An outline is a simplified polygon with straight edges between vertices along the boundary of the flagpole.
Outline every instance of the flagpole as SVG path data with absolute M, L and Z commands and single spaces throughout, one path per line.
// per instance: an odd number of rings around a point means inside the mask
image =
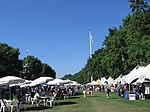
M 92 47 L 91 34 L 91 30 L 89 30 L 89 36 L 90 48 L 90 58 L 92 58 Z
M 94 42 L 91 30 L 89 30 L 89 40 L 90 44 L 89 42 L 90 46 L 90 58 L 92 58 L 92 44 L 94 44 Z M 91 71 L 91 83 L 93 81 L 92 68 L 91 69 L 90 73 Z

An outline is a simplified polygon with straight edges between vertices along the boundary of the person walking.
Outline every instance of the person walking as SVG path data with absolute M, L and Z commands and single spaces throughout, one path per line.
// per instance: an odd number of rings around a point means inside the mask
M 108 83 L 106 80 L 105 84 L 104 88 L 105 87 L 106 96 L 108 100 L 110 97 L 110 95 L 109 95 L 111 91 L 111 87 Z

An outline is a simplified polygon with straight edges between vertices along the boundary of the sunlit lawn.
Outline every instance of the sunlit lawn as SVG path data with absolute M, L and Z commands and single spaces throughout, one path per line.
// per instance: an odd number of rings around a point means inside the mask
M 27 112 L 36 112 L 34 111 L 42 112 L 150 112 L 150 100 L 140 101 L 142 100 L 138 100 L 132 101 L 127 99 L 116 97 L 118 96 L 114 93 L 111 93 L 110 98 L 111 99 L 107 100 L 104 92 L 98 92 L 100 91 L 94 92 L 94 93 L 92 97 L 90 96 L 89 95 L 84 98 L 82 94 L 82 91 L 81 91 L 75 96 L 70 96 L 69 99 L 65 100 L 61 100 L 59 101 L 59 105 L 54 106 L 53 108 L 42 106 L 36 107 L 36 105 L 27 105 Z

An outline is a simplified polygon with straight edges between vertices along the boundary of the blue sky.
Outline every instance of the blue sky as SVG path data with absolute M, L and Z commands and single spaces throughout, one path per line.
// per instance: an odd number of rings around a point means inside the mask
M 59 78 L 63 77 L 66 74 L 72 74 L 76 73 L 82 69 L 85 65 L 89 57 L 89 36 L 88 32 L 90 28 L 93 34 L 94 42 L 92 49 L 93 53 L 98 49 L 102 47 L 102 43 L 104 39 L 108 34 L 108 28 L 113 27 L 119 27 L 122 23 L 122 19 L 127 16 L 130 11 L 128 0 L 0 0 L 0 42 L 5 43 L 15 48 L 19 47 L 20 53 L 20 60 L 27 56 L 26 50 L 29 49 L 29 55 L 32 55 L 38 58 L 44 63 L 46 63 L 52 67 L 56 71 L 57 75 L 56 77 Z

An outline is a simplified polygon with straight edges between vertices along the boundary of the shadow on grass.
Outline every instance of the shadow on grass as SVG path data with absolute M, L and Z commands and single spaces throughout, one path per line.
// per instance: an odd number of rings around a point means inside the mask
M 116 97 L 110 97 L 110 99 L 120 100 L 120 98 Z
M 74 95 L 76 96 L 79 95 L 83 95 L 83 93 L 82 92 L 78 92 Z
M 67 98 L 69 99 L 77 99 L 81 97 L 78 96 L 73 96 L 71 97 Z
M 36 110 L 43 110 L 52 108 L 53 107 L 41 106 L 37 106 L 39 107 L 35 106 L 33 107 L 27 107 L 26 111 L 27 109 L 27 111 Z
M 97 95 L 90 96 L 89 94 L 89 97 L 101 97 Z
M 59 102 L 59 104 L 60 106 L 65 105 L 70 105 L 77 104 L 77 102 Z
M 29 111 L 37 111 L 49 109 L 54 107 L 44 106 L 41 105 L 39 106 L 27 107 L 26 110 Z M 77 104 L 77 102 L 59 102 L 59 104 L 57 105 L 58 104 L 54 105 L 57 106 L 70 105 Z
M 125 99 L 127 99 L 122 97 L 117 96 L 113 96 L 111 97 L 110 95 L 110 99 L 118 100 Z

